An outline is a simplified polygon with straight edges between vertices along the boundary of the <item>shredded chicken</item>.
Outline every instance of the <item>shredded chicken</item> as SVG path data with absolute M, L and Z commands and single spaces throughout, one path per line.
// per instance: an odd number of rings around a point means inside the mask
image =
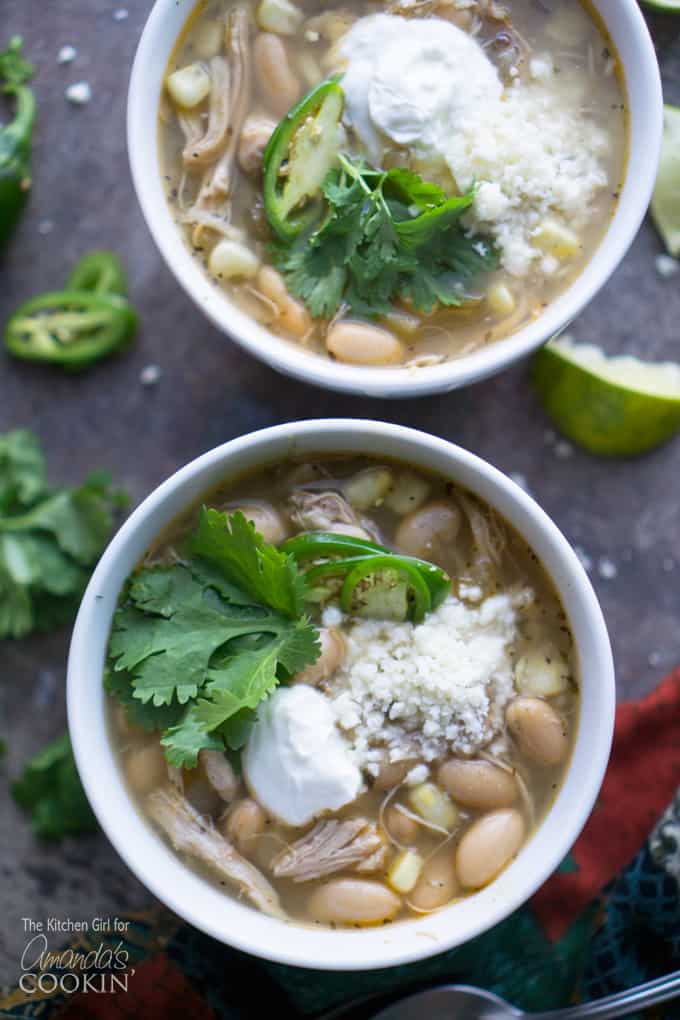
M 201 167 L 208 166 L 218 158 L 227 141 L 230 119 L 231 73 L 229 64 L 223 56 L 215 56 L 210 61 L 211 90 L 209 100 L 209 110 L 207 127 L 201 138 L 197 141 L 188 140 L 183 151 L 183 162 L 186 167 Z
M 203 137 L 204 133 L 204 126 L 201 114 L 198 110 L 192 111 L 180 111 L 177 115 L 177 120 L 185 140 L 185 146 L 183 156 L 188 151 L 192 151 L 198 144 Z
M 367 518 L 359 517 L 344 497 L 332 491 L 314 492 L 303 489 L 294 489 L 289 498 L 289 515 L 294 524 L 302 530 L 342 531 L 338 525 L 361 529 L 367 537 L 380 542 L 380 535 L 374 523 Z
M 232 76 L 232 97 L 229 114 L 228 140 L 227 145 L 214 170 L 211 186 L 212 192 L 224 196 L 230 195 L 232 189 L 237 147 L 251 98 L 252 88 L 252 73 L 249 37 L 250 33 L 250 18 L 247 9 L 243 7 L 236 7 L 229 12 L 227 23 L 227 54 L 230 64 Z
M 202 766 L 209 784 L 222 800 L 228 803 L 232 801 L 236 795 L 239 785 L 239 781 L 230 763 L 222 752 L 215 750 L 205 750 L 199 751 L 199 760 Z
M 385 846 L 374 822 L 361 818 L 342 821 L 335 819 L 321 820 L 305 835 L 275 856 L 271 863 L 272 872 L 277 877 L 287 877 L 298 883 L 313 880 L 345 869 L 370 859 Z
M 232 885 L 254 905 L 268 915 L 282 919 L 286 916 L 280 904 L 277 893 L 260 871 L 238 853 L 235 849 L 215 828 L 211 821 L 199 814 L 174 787 L 155 790 L 147 799 L 148 814 L 167 835 L 175 850 L 196 860 L 211 870 L 216 876 Z
M 210 97 L 209 128 L 200 144 L 194 147 L 191 162 L 195 165 L 208 165 L 195 202 L 185 214 L 184 220 L 195 225 L 192 241 L 196 248 L 202 247 L 203 232 L 207 229 L 223 236 L 233 236 L 234 228 L 229 225 L 225 204 L 232 191 L 238 143 L 253 89 L 249 40 L 250 32 L 250 17 L 246 7 L 236 7 L 229 12 L 226 27 L 226 47 L 228 60 L 216 56 L 211 62 L 212 87 Z M 187 164 L 187 148 L 183 156 Z M 215 61 L 220 63 L 214 72 Z
M 355 869 L 357 873 L 374 873 L 378 871 L 384 871 L 388 863 L 390 852 L 390 848 L 387 843 L 383 843 L 379 848 L 374 851 L 371 855 L 357 865 Z

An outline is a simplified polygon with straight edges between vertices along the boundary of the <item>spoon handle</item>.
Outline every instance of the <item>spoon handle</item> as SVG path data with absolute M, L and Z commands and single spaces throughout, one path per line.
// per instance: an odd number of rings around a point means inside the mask
M 597 1000 L 567 1009 L 531 1015 L 531 1020 L 590 1020 L 614 1020 L 636 1011 L 668 1000 L 680 995 L 680 971 L 676 971 L 637 987 Z

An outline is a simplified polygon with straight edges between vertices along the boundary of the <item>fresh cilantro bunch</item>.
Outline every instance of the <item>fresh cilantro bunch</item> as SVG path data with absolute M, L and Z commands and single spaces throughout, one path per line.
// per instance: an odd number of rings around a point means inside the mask
M 75 835 L 95 830 L 97 824 L 80 783 L 68 735 L 64 734 L 35 755 L 27 764 L 20 779 L 13 784 L 12 793 L 17 803 L 30 812 L 33 830 L 38 837 L 49 840 L 57 840 L 67 835 Z
M 481 237 L 468 237 L 460 226 L 459 219 L 474 200 L 474 189 L 461 197 L 448 198 L 440 187 L 403 168 L 380 171 L 340 153 L 338 166 L 331 171 L 322 187 L 328 205 L 324 219 L 311 235 L 304 235 L 289 243 L 278 241 L 272 245 L 273 257 L 291 292 L 304 301 L 313 317 L 331 318 L 344 303 L 355 314 L 368 317 L 387 314 L 398 299 L 411 301 L 417 310 L 429 314 L 437 304 L 458 307 L 470 298 L 468 288 L 477 275 L 497 268 L 499 258 L 491 243 Z
M 79 488 L 52 489 L 47 486 L 44 457 L 37 438 L 26 430 L 15 430 L 0 436 L 0 638 L 21 637 L 35 630 L 43 630 L 65 623 L 73 616 L 94 564 L 102 551 L 113 529 L 115 508 L 122 505 L 125 497 L 111 489 L 110 478 L 104 473 L 91 474 Z
M 265 542 L 240 511 L 230 515 L 203 507 L 197 529 L 186 542 L 186 559 L 177 565 L 144 567 L 132 576 L 113 623 L 106 680 L 107 689 L 122 702 L 132 723 L 150 730 L 162 730 L 166 757 L 172 766 L 194 768 L 201 748 L 236 751 L 245 744 L 258 705 L 281 682 L 317 659 L 320 652 L 317 630 L 303 614 L 306 583 L 292 556 Z

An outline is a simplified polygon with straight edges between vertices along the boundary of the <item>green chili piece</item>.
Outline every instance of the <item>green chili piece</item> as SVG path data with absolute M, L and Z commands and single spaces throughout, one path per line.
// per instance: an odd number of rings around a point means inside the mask
M 416 567 L 429 589 L 432 610 L 437 609 L 451 591 L 451 580 L 443 569 L 427 561 L 393 552 L 385 547 L 371 541 L 340 534 L 321 532 L 308 532 L 296 536 L 283 543 L 281 547 L 282 551 L 292 554 L 296 560 L 303 562 L 312 559 L 340 557 L 335 563 L 354 557 L 364 557 L 379 554 L 387 555 L 391 558 L 396 569 L 397 564 L 405 564 Z M 316 568 L 306 573 L 308 577 Z
M 350 570 L 343 584 L 340 595 L 340 604 L 344 612 L 350 612 L 359 588 L 370 575 L 376 576 L 381 572 L 392 572 L 398 575 L 406 582 L 413 599 L 411 616 L 414 622 L 421 623 L 432 606 L 429 588 L 417 568 L 412 564 L 399 557 L 389 555 L 364 558 Z
M 344 92 L 334 78 L 319 84 L 303 97 L 278 124 L 265 149 L 263 161 L 265 211 L 270 225 L 279 238 L 289 242 L 318 219 L 322 213 L 321 187 L 329 171 L 337 159 L 340 139 L 339 129 L 344 103 Z
M 15 100 L 15 114 L 13 120 L 0 128 L 0 250 L 4 246 L 13 231 L 30 194 L 32 172 L 31 167 L 32 136 L 36 113 L 36 103 L 32 92 L 25 84 L 31 77 L 33 69 L 22 57 L 22 40 L 18 36 L 12 38 L 7 49 L 0 54 L 0 90 Z
M 137 315 L 127 301 L 118 295 L 100 294 L 78 291 L 64 291 L 41 295 L 26 302 L 10 318 L 5 329 L 5 346 L 10 353 L 25 360 L 54 363 L 68 369 L 81 369 L 123 348 L 131 339 L 137 326 Z
M 71 273 L 66 284 L 66 290 L 73 291 L 86 291 L 96 293 L 117 294 L 123 297 L 127 296 L 127 282 L 126 275 L 120 260 L 113 252 L 103 250 L 89 252 L 78 261 Z

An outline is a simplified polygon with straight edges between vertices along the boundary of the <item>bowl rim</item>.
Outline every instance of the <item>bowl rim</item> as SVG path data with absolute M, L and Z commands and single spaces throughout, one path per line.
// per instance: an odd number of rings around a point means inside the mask
M 606 627 L 594 590 L 575 552 L 550 518 L 516 483 L 479 457 L 442 439 L 405 427 L 367 420 L 329 419 L 278 425 L 231 440 L 188 463 L 155 489 L 133 512 L 106 548 L 84 595 L 73 632 L 68 663 L 67 698 L 69 728 L 78 771 L 89 800 L 105 834 L 131 870 L 149 890 L 179 916 L 212 937 L 258 957 L 310 969 L 365 970 L 413 962 L 462 944 L 499 922 L 524 903 L 561 863 L 587 820 L 598 793 L 607 763 L 613 734 L 615 701 L 614 665 Z M 232 471 L 237 474 L 294 452 L 327 453 L 345 450 L 391 457 L 441 473 L 465 485 L 492 503 L 530 543 L 548 572 L 568 614 L 580 660 L 581 714 L 572 761 L 553 807 L 517 857 L 495 881 L 478 893 L 421 921 L 414 920 L 374 929 L 339 931 L 288 924 L 272 919 L 224 894 L 182 862 L 142 816 L 128 792 L 110 738 L 102 676 L 110 623 L 122 582 L 156 534 L 180 512 Z
M 438 366 L 377 368 L 344 364 L 306 351 L 292 341 L 281 339 L 238 309 L 211 281 L 184 244 L 164 197 L 160 170 L 156 117 L 164 72 L 178 32 L 167 33 L 172 18 L 183 24 L 196 0 L 155 0 L 139 42 L 130 79 L 127 113 L 127 139 L 132 178 L 145 221 L 167 266 L 190 298 L 214 324 L 232 340 L 277 371 L 327 389 L 382 398 L 412 397 L 443 392 L 483 379 L 504 369 L 565 329 L 601 289 L 618 266 L 633 241 L 649 205 L 659 162 L 663 122 L 663 103 L 659 70 L 652 39 L 636 0 L 589 0 L 611 36 L 614 22 L 621 24 L 622 38 L 630 41 L 630 65 L 621 57 L 629 115 L 629 147 L 621 194 L 607 231 L 581 273 L 564 293 L 551 302 L 540 317 L 510 337 Z

